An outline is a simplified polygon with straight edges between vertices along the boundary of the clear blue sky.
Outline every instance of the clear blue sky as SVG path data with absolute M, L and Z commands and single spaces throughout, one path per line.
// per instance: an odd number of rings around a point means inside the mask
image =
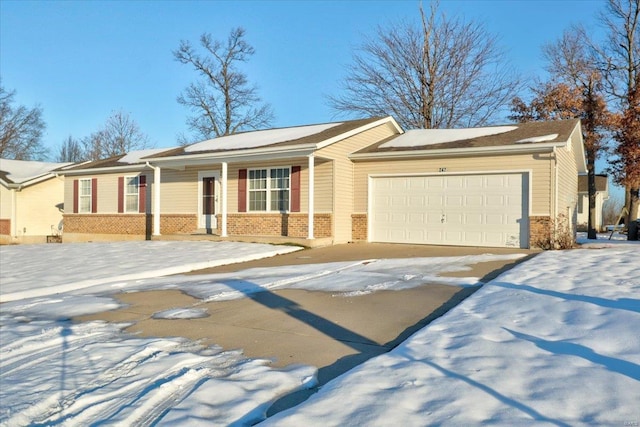
M 16 101 L 24 106 L 42 106 L 47 127 L 43 140 L 54 156 L 66 136 L 83 137 L 98 129 L 112 112 L 120 109 L 129 113 L 157 148 L 176 145 L 176 135 L 187 130 L 185 122 L 188 111 L 176 102 L 176 95 L 197 77 L 192 70 L 174 60 L 172 53 L 182 39 L 196 42 L 202 32 L 209 32 L 217 39 L 224 40 L 232 28 L 240 26 L 247 30 L 247 40 L 257 50 L 246 68 L 249 79 L 258 85 L 261 97 L 272 105 L 276 115 L 275 127 L 327 122 L 335 119 L 326 101 L 326 95 L 337 93 L 339 81 L 355 47 L 378 26 L 403 20 L 418 20 L 419 0 L 373 1 L 32 1 L 0 0 L 0 74 L 5 90 L 17 90 Z M 555 41 L 572 23 L 583 23 L 596 34 L 601 31 L 595 14 L 605 6 L 602 0 L 562 1 L 485 1 L 441 0 L 441 11 L 484 23 L 490 32 L 497 35 L 514 66 L 525 76 L 544 76 L 541 45 Z

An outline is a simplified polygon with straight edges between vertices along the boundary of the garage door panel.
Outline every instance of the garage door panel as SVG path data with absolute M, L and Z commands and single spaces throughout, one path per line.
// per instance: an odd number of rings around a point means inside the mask
M 420 212 L 418 213 L 408 213 L 407 216 L 407 222 L 410 224 L 417 225 L 415 224 L 424 225 L 426 224 L 425 218 L 425 214 Z
M 483 241 L 483 233 L 479 231 L 469 231 L 465 232 L 465 240 L 471 245 L 473 245 L 482 246 L 484 242 Z
M 507 173 L 505 174 L 424 176 L 382 177 L 372 179 L 370 239 L 374 241 L 456 245 L 528 247 L 527 193 L 528 184 L 523 173 Z
M 445 180 L 445 188 L 452 190 L 461 189 L 465 188 L 465 177 L 459 176 L 448 176 Z
M 445 207 L 451 207 L 455 208 L 458 207 L 462 207 L 465 205 L 464 202 L 464 196 L 461 194 L 457 195 L 451 195 L 445 196 Z
M 481 226 L 484 222 L 484 216 L 480 213 L 466 213 L 465 216 L 464 223 L 468 226 L 472 227 L 477 226 Z

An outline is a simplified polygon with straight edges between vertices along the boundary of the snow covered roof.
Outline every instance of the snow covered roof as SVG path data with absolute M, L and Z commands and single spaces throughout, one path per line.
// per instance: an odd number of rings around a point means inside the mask
M 419 147 L 427 145 L 439 144 L 482 137 L 482 136 L 495 135 L 517 129 L 517 126 L 499 126 L 495 127 L 470 128 L 460 129 L 418 129 L 410 130 L 403 134 L 395 138 L 380 145 L 379 148 L 403 147 Z
M 260 147 L 288 141 L 298 140 L 342 124 L 339 122 L 322 124 L 262 130 L 235 134 L 216 138 L 197 143 L 184 148 L 186 153 L 219 150 L 244 149 Z
M 424 129 L 410 130 L 402 134 L 370 146 L 356 153 L 356 157 L 359 155 L 392 153 L 417 151 L 465 149 L 514 146 L 514 145 L 523 146 L 547 143 L 562 143 L 567 142 L 579 121 L 578 119 L 556 121 L 523 123 L 488 127 L 457 129 Z
M 391 118 L 382 118 L 371 118 L 329 123 L 307 125 L 247 132 L 211 139 L 162 153 L 156 156 L 150 156 L 146 159 L 157 159 L 209 153 L 228 153 L 258 149 L 268 149 L 274 147 L 287 149 L 301 146 L 325 144 L 335 142 L 353 132 L 382 120 L 389 120 L 392 124 L 396 122 Z
M 135 150 L 126 154 L 117 161 L 121 163 L 132 164 L 142 163 L 147 162 L 142 158 L 151 156 L 170 150 L 177 148 L 175 147 L 171 147 L 169 148 L 157 148 L 141 150 Z
M 74 172 L 88 169 L 93 170 L 103 168 L 137 166 L 144 165 L 146 162 L 145 157 L 151 156 L 171 150 L 177 149 L 174 147 L 169 147 L 167 148 L 157 148 L 138 150 L 134 150 L 126 154 L 98 160 L 80 163 L 71 167 L 65 168 L 63 170 L 59 170 L 60 173 L 70 172 Z
M 71 163 L 57 163 L 34 161 L 13 160 L 7 159 L 0 159 L 0 181 L 6 184 L 26 184 L 32 181 L 52 175 L 52 171 L 70 164 Z

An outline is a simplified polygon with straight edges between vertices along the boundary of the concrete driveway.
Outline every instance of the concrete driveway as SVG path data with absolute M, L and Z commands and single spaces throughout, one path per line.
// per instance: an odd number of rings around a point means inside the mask
M 260 292 L 238 300 L 205 303 L 178 291 L 149 291 L 119 294 L 117 298 L 128 306 L 117 310 L 81 317 L 76 321 L 100 320 L 135 323 L 126 331 L 146 336 L 180 336 L 219 346 L 226 350 L 241 349 L 247 357 L 272 359 L 274 366 L 283 367 L 290 364 L 308 364 L 318 367 L 318 387 L 372 357 L 388 351 L 434 319 L 445 313 L 477 289 L 426 283 L 420 287 L 406 290 L 382 291 L 366 295 L 336 298 L 329 293 L 289 289 Z M 212 268 L 189 273 L 194 274 L 226 273 L 257 267 L 265 267 L 373 259 L 478 255 L 487 253 L 498 254 L 524 253 L 528 256 L 515 261 L 494 261 L 470 265 L 471 271 L 450 274 L 451 276 L 478 277 L 485 282 L 538 252 L 528 250 L 514 249 L 381 244 L 363 244 L 359 243 L 309 249 L 260 260 Z M 196 305 L 207 309 L 208 317 L 196 319 L 153 319 L 154 313 L 177 307 Z M 288 396 L 275 403 L 269 411 L 268 416 L 294 405 L 303 400 L 316 390 L 304 390 Z

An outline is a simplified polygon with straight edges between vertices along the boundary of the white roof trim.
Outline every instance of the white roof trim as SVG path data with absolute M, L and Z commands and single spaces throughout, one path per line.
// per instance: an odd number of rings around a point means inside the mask
M 56 174 L 52 173 L 49 173 L 30 179 L 26 181 L 15 183 L 10 183 L 0 178 L 0 183 L 4 186 L 9 189 L 19 189 L 33 185 L 56 177 Z
M 144 164 L 132 164 L 134 165 L 120 166 L 116 166 L 96 168 L 81 169 L 69 170 L 61 170 L 57 172 L 57 175 L 67 176 L 78 175 L 96 174 L 106 172 L 111 172 L 115 173 L 120 172 L 141 171 L 145 169 L 150 169 Z
M 573 138 L 577 130 L 577 135 L 578 143 L 572 143 L 577 168 L 579 173 L 586 173 L 587 171 L 586 159 L 584 145 L 581 128 L 581 123 L 579 120 L 569 137 L 569 141 Z
M 503 153 L 518 153 L 546 151 L 551 150 L 555 147 L 564 147 L 568 142 L 555 142 L 553 143 L 541 143 L 533 145 L 520 145 L 494 146 L 482 147 L 460 148 L 434 149 L 428 150 L 414 150 L 379 152 L 369 153 L 356 153 L 349 155 L 349 158 L 356 160 L 361 159 L 407 158 L 416 157 L 430 157 L 454 155 L 469 155 L 476 154 Z
M 218 161 L 228 161 L 228 159 L 255 156 L 265 156 L 290 152 L 292 153 L 292 157 L 302 151 L 311 154 L 316 148 L 316 144 L 303 144 L 299 145 L 279 146 L 272 147 L 258 148 L 232 151 L 187 154 L 177 156 L 149 158 L 143 160 L 159 164 L 171 162 L 180 162 L 188 164 L 190 160 L 195 160 L 208 159 Z

